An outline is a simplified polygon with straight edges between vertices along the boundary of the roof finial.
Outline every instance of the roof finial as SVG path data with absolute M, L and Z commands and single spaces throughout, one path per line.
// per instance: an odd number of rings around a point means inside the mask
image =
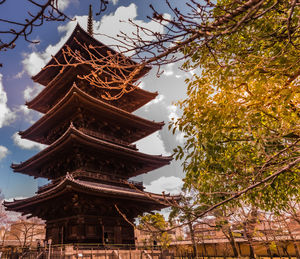
M 90 3 L 89 8 L 89 12 L 87 26 L 87 31 L 89 35 L 93 36 L 93 17 L 92 10 L 92 6 Z

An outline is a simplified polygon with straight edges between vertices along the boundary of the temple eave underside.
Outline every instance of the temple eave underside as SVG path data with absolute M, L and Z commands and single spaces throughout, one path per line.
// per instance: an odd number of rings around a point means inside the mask
M 55 177 L 61 177 L 53 172 L 67 173 L 67 171 L 71 172 L 77 169 L 83 168 L 90 169 L 87 171 L 110 171 L 114 174 L 120 174 L 120 177 L 129 178 L 161 167 L 170 163 L 172 157 L 157 156 L 145 154 L 137 151 L 131 148 L 125 147 L 103 140 L 98 139 L 85 134 L 79 130 L 71 126 L 61 138 L 48 147 L 43 150 L 39 153 L 21 164 L 13 164 L 12 167 L 15 172 L 19 172 L 38 177 L 45 177 L 51 179 Z M 101 157 L 101 159 L 96 158 Z
M 57 79 L 51 84 L 50 84 L 38 94 L 35 98 L 25 104 L 29 107 L 27 108 L 33 109 L 40 112 L 45 113 L 51 109 L 56 103 L 56 101 L 62 99 L 66 94 L 74 83 L 83 91 L 87 93 L 97 99 L 128 112 L 132 112 L 136 110 L 152 100 L 157 96 L 157 93 L 152 93 L 137 87 L 136 89 L 117 100 L 107 100 L 102 97 L 106 90 L 98 87 L 89 85 L 83 80 L 70 76 L 74 74 L 78 73 L 75 68 L 68 68 L 69 75 L 61 74 L 57 75 Z M 112 95 L 116 94 L 118 90 L 110 92 Z
M 107 139 L 111 139 L 117 142 L 123 141 L 122 142 L 128 145 L 162 128 L 165 123 L 159 123 L 147 120 L 124 111 L 118 108 L 105 103 L 90 96 L 82 91 L 74 84 L 65 97 L 50 110 L 40 119 L 25 131 L 19 133 L 24 138 L 46 144 L 50 144 L 66 131 L 71 122 L 77 127 L 79 127 L 94 134 L 100 131 L 105 134 Z
M 154 209 L 167 207 L 172 198 L 168 195 L 164 196 L 157 194 L 144 192 L 135 188 L 111 186 L 104 184 L 94 183 L 78 180 L 66 178 L 50 189 L 36 195 L 30 198 L 5 203 L 5 206 L 10 210 L 21 212 L 25 215 L 30 214 L 33 216 L 37 216 L 45 220 L 53 220 L 56 218 L 64 218 L 70 215 L 79 215 L 116 216 L 120 216 L 120 212 L 126 214 L 129 218 L 133 218 L 145 212 L 149 212 Z M 119 212 L 116 207 L 120 210 Z
M 109 55 L 114 55 L 119 56 L 119 60 L 124 62 L 122 63 L 125 68 L 127 64 L 129 71 L 131 66 L 133 67 L 137 64 L 133 61 L 100 42 L 91 36 L 85 31 L 77 24 L 73 32 L 69 38 L 63 46 L 55 55 L 48 63 L 38 74 L 32 77 L 34 81 L 46 86 L 57 74 L 61 73 L 61 69 L 59 66 L 55 66 L 57 59 L 61 64 L 65 63 L 65 57 L 62 50 L 67 46 L 73 50 L 73 51 L 77 50 L 82 52 L 82 55 L 86 55 L 85 58 L 89 59 L 90 57 L 88 53 L 85 53 L 85 49 L 82 47 L 83 45 L 87 46 L 92 45 L 97 50 L 95 51 L 91 50 L 96 58 L 101 59 L 105 62 L 110 59 Z M 141 77 L 145 75 L 151 68 L 149 67 L 144 67 L 135 77 L 136 80 Z M 73 57 L 69 57 L 70 60 Z M 84 42 L 84 44 L 81 43 Z

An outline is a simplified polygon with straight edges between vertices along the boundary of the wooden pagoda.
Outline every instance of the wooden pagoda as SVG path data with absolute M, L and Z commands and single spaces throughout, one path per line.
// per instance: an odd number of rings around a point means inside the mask
M 129 222 L 142 213 L 167 207 L 165 202 L 175 198 L 145 192 L 142 183 L 132 182 L 128 184 L 129 178 L 154 170 L 170 163 L 171 157 L 156 156 L 140 153 L 132 143 L 162 128 L 163 124 L 151 121 L 136 116 L 131 113 L 156 97 L 157 93 L 151 93 L 139 88 L 114 101 L 109 101 L 102 98 L 103 90 L 78 79 L 78 75 L 89 73 L 92 68 L 88 66 L 70 66 L 62 70 L 56 66 L 50 66 L 56 61 L 63 62 L 63 51 L 66 46 L 84 52 L 79 42 L 84 43 L 89 46 L 101 47 L 102 54 L 115 52 L 99 42 L 77 25 L 72 34 L 65 44 L 52 59 L 32 80 L 46 86 L 33 100 L 27 103 L 28 107 L 45 114 L 27 130 L 20 132 L 21 137 L 48 145 L 45 149 L 21 164 L 12 164 L 13 171 L 37 177 L 47 178 L 51 183 L 39 188 L 35 196 L 28 198 L 5 203 L 6 209 L 23 213 L 23 215 L 36 216 L 46 221 L 46 239 L 52 239 L 53 244 L 72 243 L 134 244 L 134 228 Z M 145 68 L 136 76 L 135 81 L 148 72 L 149 68 Z

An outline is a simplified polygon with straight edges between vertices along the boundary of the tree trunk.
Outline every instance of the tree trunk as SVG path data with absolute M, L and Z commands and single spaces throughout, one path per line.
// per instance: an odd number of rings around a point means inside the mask
M 193 226 L 190 220 L 188 223 L 188 226 L 190 231 L 192 244 L 193 246 L 193 250 L 194 256 L 198 257 L 197 256 L 197 245 L 195 239 L 194 231 Z
M 284 222 L 288 231 L 290 237 L 293 243 L 294 248 L 296 257 L 298 259 L 300 259 L 300 255 L 298 247 L 296 241 L 288 224 L 284 218 Z
M 254 250 L 252 245 L 250 241 L 249 243 L 250 254 L 249 257 L 251 258 L 255 258 Z
M 249 258 L 255 258 L 255 255 L 254 250 L 252 244 L 252 235 L 249 229 L 250 229 L 249 224 L 247 224 L 246 222 L 242 225 L 244 225 L 244 230 L 245 236 L 247 239 L 249 247 Z
M 231 229 L 229 229 L 229 231 L 230 243 L 233 249 L 234 255 L 235 257 L 239 257 L 239 252 L 236 246 L 236 243 L 233 235 Z
M 296 242 L 293 240 L 293 244 L 295 252 L 296 258 L 299 259 L 300 259 L 299 249 Z
M 239 252 L 236 246 L 235 240 L 231 230 L 230 227 L 226 227 L 226 229 L 221 228 L 223 229 L 222 230 L 223 234 L 225 235 L 229 242 L 231 246 L 233 251 L 234 257 L 240 257 Z M 225 233 L 228 232 L 228 235 Z
M 270 258 L 273 259 L 273 255 L 271 251 L 270 246 L 268 243 L 266 247 L 267 251 L 267 252 Z

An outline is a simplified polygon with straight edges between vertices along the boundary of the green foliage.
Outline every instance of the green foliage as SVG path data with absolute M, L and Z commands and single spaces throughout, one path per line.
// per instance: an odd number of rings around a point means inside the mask
M 156 214 L 147 214 L 141 217 L 139 217 L 139 222 L 138 229 L 145 232 L 149 234 L 150 238 L 149 242 L 152 246 L 153 245 L 153 241 L 156 241 L 158 245 L 159 245 L 163 248 L 167 248 L 170 245 L 171 241 L 171 237 L 167 232 L 168 227 L 168 223 L 167 223 L 162 215 L 158 213 L 154 213 Z
M 171 224 L 174 220 L 175 219 L 179 220 L 180 223 L 185 223 L 191 221 L 193 221 L 195 218 L 195 210 L 197 209 L 193 203 L 192 197 L 187 194 L 188 193 L 183 193 L 183 194 L 179 203 L 180 207 L 172 207 L 172 209 L 169 215 L 169 222 L 171 222 Z
M 166 229 L 168 225 L 163 216 L 164 215 L 158 214 L 160 213 L 157 213 L 153 214 L 147 214 L 139 218 L 140 221 L 139 228 L 153 228 L 157 230 L 162 231 Z
M 174 151 L 176 159 L 183 159 L 183 166 L 186 174 L 185 181 L 185 188 L 197 190 L 199 202 L 204 203 L 208 207 L 224 200 L 233 194 L 261 181 L 273 174 L 299 157 L 299 144 L 292 145 L 300 138 L 299 84 L 300 40 L 299 29 L 300 15 L 299 6 L 291 10 L 291 1 L 279 1 L 275 8 L 267 10 L 275 1 L 269 1 L 269 6 L 265 6 L 259 19 L 254 19 L 230 34 L 225 33 L 217 36 L 211 41 L 199 47 L 197 52 L 193 53 L 192 58 L 186 61 L 182 68 L 189 69 L 198 68 L 201 73 L 186 81 L 188 85 L 187 92 L 188 98 L 178 104 L 183 110 L 183 116 L 171 124 L 174 130 L 181 131 L 185 134 L 185 144 L 181 147 L 177 147 Z M 253 204 L 264 209 L 279 209 L 285 207 L 290 197 L 299 197 L 299 167 L 294 167 L 268 182 L 242 196 L 243 204 Z M 227 0 L 218 3 L 229 5 L 236 1 Z M 214 16 L 220 15 L 220 9 L 215 9 Z M 186 48 L 184 52 L 188 53 L 190 49 Z
M 276 242 L 275 241 L 271 241 L 270 245 L 270 249 L 276 252 L 277 252 L 276 248 L 277 248 Z

